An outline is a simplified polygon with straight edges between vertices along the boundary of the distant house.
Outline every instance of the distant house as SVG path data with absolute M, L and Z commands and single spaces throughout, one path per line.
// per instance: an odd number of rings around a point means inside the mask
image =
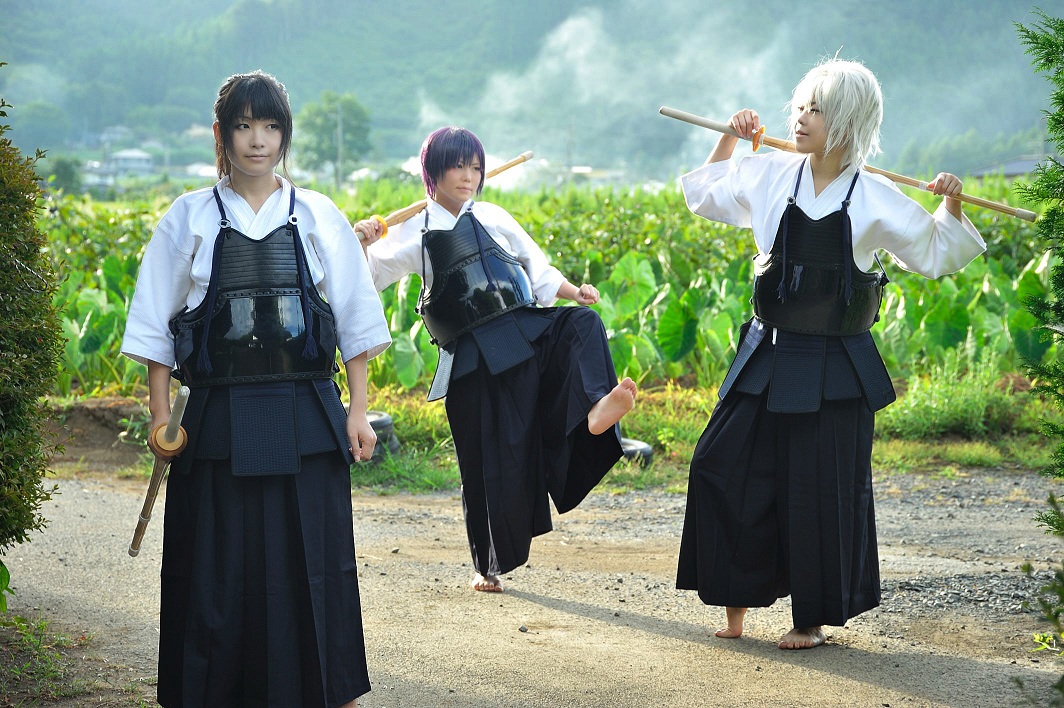
M 152 155 L 145 151 L 137 149 L 127 149 L 114 152 L 110 157 L 109 171 L 116 175 L 136 175 L 141 176 L 151 174 L 154 167 L 154 160 Z
M 1045 159 L 1046 155 L 1022 156 L 1010 159 L 1004 162 L 971 171 L 970 176 L 978 178 L 1001 175 L 1009 179 L 1026 176 L 1033 173 L 1038 163 Z

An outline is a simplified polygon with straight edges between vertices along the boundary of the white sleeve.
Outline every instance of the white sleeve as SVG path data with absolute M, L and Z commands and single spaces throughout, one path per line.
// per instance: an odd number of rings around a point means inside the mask
M 366 250 L 366 257 L 374 286 L 378 292 L 411 273 L 421 274 L 422 262 L 420 225 L 423 221 L 423 216 L 416 215 L 401 224 L 391 228 L 388 235 L 371 244 Z
M 704 165 L 680 177 L 681 185 L 688 208 L 694 213 L 707 219 L 743 228 L 751 228 L 751 214 L 749 202 L 744 196 L 744 183 L 748 157 L 736 162 L 727 160 Z
M 372 359 L 390 346 L 391 340 L 383 308 L 357 237 L 346 217 L 330 201 L 321 207 L 315 219 L 315 230 L 308 235 L 324 273 L 317 286 L 332 309 L 341 359 L 345 362 L 363 353 Z
M 133 298 L 128 312 L 121 350 L 123 354 L 140 363 L 157 362 L 171 367 L 175 366 L 173 338 L 169 329 L 169 321 L 184 306 L 186 297 L 193 283 L 190 273 L 195 249 L 188 248 L 193 242 L 181 238 L 181 225 L 172 208 L 163 218 L 155 230 L 145 250 L 138 276 Z
M 986 243 L 966 215 L 959 220 L 948 212 L 943 201 L 932 214 L 919 204 L 905 195 L 895 185 L 879 183 L 869 190 L 868 202 L 863 206 L 875 221 L 868 230 L 876 234 L 874 246 L 888 251 L 901 268 L 933 279 L 958 271 L 986 250 Z M 862 259 L 870 264 L 872 257 L 870 252 Z M 854 243 L 856 258 L 859 244 Z

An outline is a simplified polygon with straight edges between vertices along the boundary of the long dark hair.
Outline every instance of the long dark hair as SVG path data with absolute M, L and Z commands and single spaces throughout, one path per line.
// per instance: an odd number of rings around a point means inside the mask
M 421 152 L 422 178 L 429 198 L 434 197 L 437 183 L 447 170 L 469 161 L 474 157 L 478 158 L 481 168 L 480 182 L 476 190 L 478 197 L 483 187 L 485 176 L 485 155 L 483 146 L 477 136 L 467 129 L 455 126 L 447 126 L 436 130 L 425 139 Z
M 242 116 L 249 115 L 254 119 L 274 120 L 281 125 L 283 135 L 280 153 L 281 170 L 287 178 L 287 160 L 291 146 L 293 119 L 287 92 L 283 84 L 270 74 L 258 70 L 248 73 L 231 75 L 220 88 L 214 108 L 214 115 L 219 127 L 222 143 L 215 145 L 217 171 L 220 179 L 232 172 L 232 166 L 227 152 L 233 148 L 233 128 Z

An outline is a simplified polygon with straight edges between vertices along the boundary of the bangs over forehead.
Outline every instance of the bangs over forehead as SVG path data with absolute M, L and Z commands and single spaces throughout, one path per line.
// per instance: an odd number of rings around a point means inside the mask
M 858 62 L 832 59 L 811 69 L 794 89 L 789 105 L 792 140 L 794 136 L 795 122 L 803 107 L 814 105 L 820 110 L 828 130 L 827 151 L 841 147 L 845 149 L 844 161 L 859 167 L 880 152 L 879 138 L 882 119 L 882 95 L 878 81 L 868 69 Z
M 220 94 L 215 107 L 216 119 L 224 126 L 244 116 L 254 119 L 275 120 L 287 128 L 291 122 L 291 112 L 284 86 L 263 74 L 254 73 L 245 75 L 228 84 L 228 90 Z
M 427 137 L 423 144 L 421 153 L 422 177 L 428 196 L 434 197 L 437 183 L 448 169 L 467 164 L 475 158 L 481 166 L 480 181 L 476 191 L 478 196 L 483 188 L 485 156 L 482 144 L 475 134 L 468 130 L 457 126 L 448 126 L 436 130 Z

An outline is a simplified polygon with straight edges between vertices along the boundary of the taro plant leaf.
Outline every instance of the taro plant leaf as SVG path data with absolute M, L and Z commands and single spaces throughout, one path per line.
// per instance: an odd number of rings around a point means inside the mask
M 427 377 L 431 376 L 434 372 L 438 363 L 439 353 L 438 347 L 432 343 L 430 335 L 419 318 L 410 329 L 410 335 L 412 339 L 417 346 L 422 362 L 422 372 L 423 376 Z
M 696 312 L 681 299 L 670 299 L 658 323 L 657 330 L 657 342 L 667 360 L 672 361 L 678 361 L 688 354 L 694 347 L 697 331 L 698 318 Z
M 7 610 L 7 594 L 15 594 L 10 585 L 10 572 L 4 563 L 0 559 L 0 615 L 6 614 Z
M 408 332 L 394 333 L 391 347 L 394 365 L 397 378 L 401 386 L 408 389 L 417 385 L 423 369 L 421 357 L 416 345 Z
M 1016 349 L 1020 356 L 1027 361 L 1035 363 L 1040 363 L 1052 344 L 1051 340 L 1039 326 L 1039 321 L 1028 310 L 1016 309 L 1009 315 L 1008 328 Z
M 86 320 L 82 329 L 82 334 L 79 346 L 80 351 L 84 354 L 96 354 L 114 337 L 117 330 L 118 317 L 114 311 L 107 311 L 95 317 L 91 317 Z
M 72 386 L 74 377 L 80 378 L 80 370 L 84 363 L 85 358 L 80 349 L 81 330 L 78 324 L 71 317 L 61 316 L 60 323 L 64 340 L 63 359 L 65 372 L 69 375 L 63 381 L 65 387 L 64 394 L 69 394 Z
M 711 353 L 715 358 L 723 360 L 726 365 L 736 346 L 737 327 L 733 318 L 727 312 L 718 312 L 716 313 L 709 313 L 701 319 L 700 328 L 708 335 L 707 340 L 712 346 Z
M 621 331 L 612 333 L 608 340 L 613 364 L 619 378 L 623 378 L 629 370 L 629 366 L 635 355 L 635 348 L 632 341 L 633 335 L 627 331 Z
M 611 287 L 619 313 L 623 316 L 639 314 L 646 305 L 654 297 L 658 290 L 654 276 L 652 265 L 646 256 L 630 251 L 624 255 L 615 266 L 607 282 Z
M 99 351 L 116 334 L 118 322 L 115 311 L 115 307 L 110 303 L 106 292 L 92 288 L 86 288 L 81 291 L 78 297 L 78 309 L 79 315 L 84 315 L 80 329 L 79 349 L 84 354 L 93 354 Z
M 607 282 L 600 291 L 600 298 L 598 302 L 591 306 L 599 315 L 608 333 L 612 337 L 613 331 L 623 328 L 624 323 L 618 320 L 618 312 L 612 296 L 612 289 Z
M 135 255 L 131 255 L 121 258 L 115 254 L 110 254 L 105 258 L 101 267 L 101 272 L 108 291 L 117 296 L 119 300 L 124 302 L 128 296 L 131 296 L 135 286 L 139 263 Z
M 394 308 L 390 316 L 390 327 L 393 332 L 406 330 L 413 326 L 415 322 L 420 322 L 420 317 L 416 311 L 417 302 L 420 291 L 421 277 L 408 274 L 399 280 L 395 287 L 394 293 L 395 295 Z
M 953 348 L 964 341 L 970 324 L 970 319 L 967 309 L 961 304 L 954 301 L 949 297 L 940 297 L 935 304 L 925 315 L 921 323 L 921 329 L 927 334 L 929 339 L 928 344 L 937 350 Z
M 628 370 L 623 375 L 630 376 L 637 383 L 641 383 L 650 376 L 660 372 L 661 359 L 660 352 L 652 341 L 646 335 L 636 335 L 631 338 L 631 344 L 633 348 L 633 357 L 629 362 Z
M 1018 302 L 1023 303 L 1030 297 L 1041 299 L 1047 295 L 1047 288 L 1035 268 L 1036 262 L 1032 261 L 1027 266 L 1017 280 L 1014 282 L 1013 287 L 1016 293 L 1016 298 Z

